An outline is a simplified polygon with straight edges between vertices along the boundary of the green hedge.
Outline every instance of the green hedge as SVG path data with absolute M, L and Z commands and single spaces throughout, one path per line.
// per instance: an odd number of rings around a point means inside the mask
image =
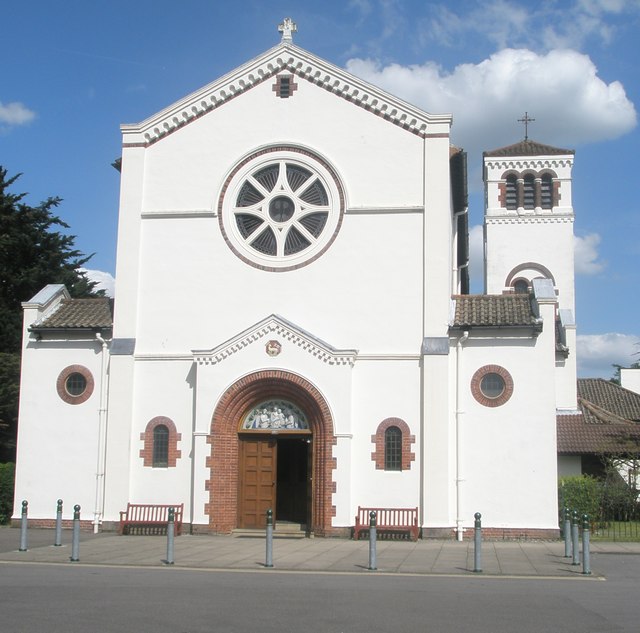
M 5 463 L 0 465 L 0 524 L 5 524 L 9 522 L 11 518 L 13 507 L 14 485 L 15 467 L 15 463 Z
M 603 497 L 603 483 L 592 476 L 586 475 L 574 476 L 561 477 L 559 480 L 559 496 L 560 515 L 562 518 L 564 508 L 566 507 L 573 511 L 575 508 L 579 513 L 580 517 L 584 514 L 588 514 L 592 519 L 599 516 L 602 505 Z

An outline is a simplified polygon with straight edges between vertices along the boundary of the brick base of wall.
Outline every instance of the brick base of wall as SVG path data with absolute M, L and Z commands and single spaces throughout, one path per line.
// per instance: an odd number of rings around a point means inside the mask
M 482 526 L 482 539 L 489 541 L 515 541 L 538 540 L 558 540 L 560 537 L 560 529 L 512 528 L 506 528 L 486 527 Z M 455 528 L 422 528 L 422 539 L 456 539 L 457 536 Z M 474 536 L 474 528 L 464 528 L 464 541 L 473 540 Z
M 27 527 L 37 529 L 55 529 L 56 525 L 56 519 L 27 519 Z M 93 530 L 93 523 L 88 520 L 80 520 L 80 530 Z M 63 529 L 71 529 L 73 526 L 73 519 L 62 519 L 62 525 Z M 22 519 L 18 519 L 12 518 L 10 525 L 13 528 L 21 528 Z

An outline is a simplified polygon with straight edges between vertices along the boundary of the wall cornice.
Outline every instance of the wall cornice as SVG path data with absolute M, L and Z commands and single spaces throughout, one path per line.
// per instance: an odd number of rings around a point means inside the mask
M 399 99 L 302 49 L 290 44 L 281 44 L 229 73 L 138 124 L 125 124 L 121 126 L 124 147 L 148 146 L 195 120 L 223 105 L 232 99 L 281 72 L 286 71 L 317 85 L 423 138 L 432 137 L 448 137 L 452 120 L 451 114 L 433 115 Z

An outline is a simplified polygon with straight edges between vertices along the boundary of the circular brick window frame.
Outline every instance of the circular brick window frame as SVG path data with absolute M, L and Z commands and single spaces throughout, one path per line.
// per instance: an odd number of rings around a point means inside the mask
M 95 384 L 92 373 L 85 367 L 81 365 L 71 365 L 62 370 L 58 377 L 56 385 L 57 392 L 60 398 L 65 402 L 69 404 L 75 405 L 83 403 L 89 399 L 93 392 Z M 82 393 L 75 395 L 69 393 L 66 386 L 69 378 L 74 374 L 80 374 L 86 380 L 86 386 Z
M 506 369 L 497 365 L 487 365 L 478 369 L 474 374 L 471 380 L 471 392 L 477 402 L 484 406 L 491 407 L 497 407 L 503 405 L 511 398 L 514 389 L 514 385 L 512 377 Z M 501 394 L 495 397 L 488 397 L 482 392 L 481 385 L 483 378 L 489 374 L 496 374 L 500 376 L 504 382 L 504 388 Z

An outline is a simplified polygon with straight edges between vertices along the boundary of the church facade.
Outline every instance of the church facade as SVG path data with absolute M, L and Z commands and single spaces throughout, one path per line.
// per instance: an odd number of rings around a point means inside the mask
M 292 23 L 285 20 L 279 45 L 139 124 L 122 126 L 121 185 L 115 299 L 70 299 L 62 286 L 49 285 L 24 305 L 24 339 L 16 486 L 16 519 L 23 499 L 29 500 L 29 518 L 46 524 L 55 518 L 56 499 L 64 499 L 67 514 L 75 503 L 95 529 L 113 529 L 127 503 L 184 503 L 184 521 L 195 531 L 221 533 L 264 526 L 266 509 L 273 509 L 276 524 L 297 523 L 314 536 L 348 535 L 358 507 L 417 507 L 423 536 L 462 537 L 480 511 L 487 530 L 506 536 L 545 536 L 557 534 L 557 471 L 556 416 L 576 412 L 572 181 L 573 152 L 527 140 L 484 154 L 486 294 L 469 295 L 466 154 L 450 144 L 451 114 L 428 114 L 294 45 Z

